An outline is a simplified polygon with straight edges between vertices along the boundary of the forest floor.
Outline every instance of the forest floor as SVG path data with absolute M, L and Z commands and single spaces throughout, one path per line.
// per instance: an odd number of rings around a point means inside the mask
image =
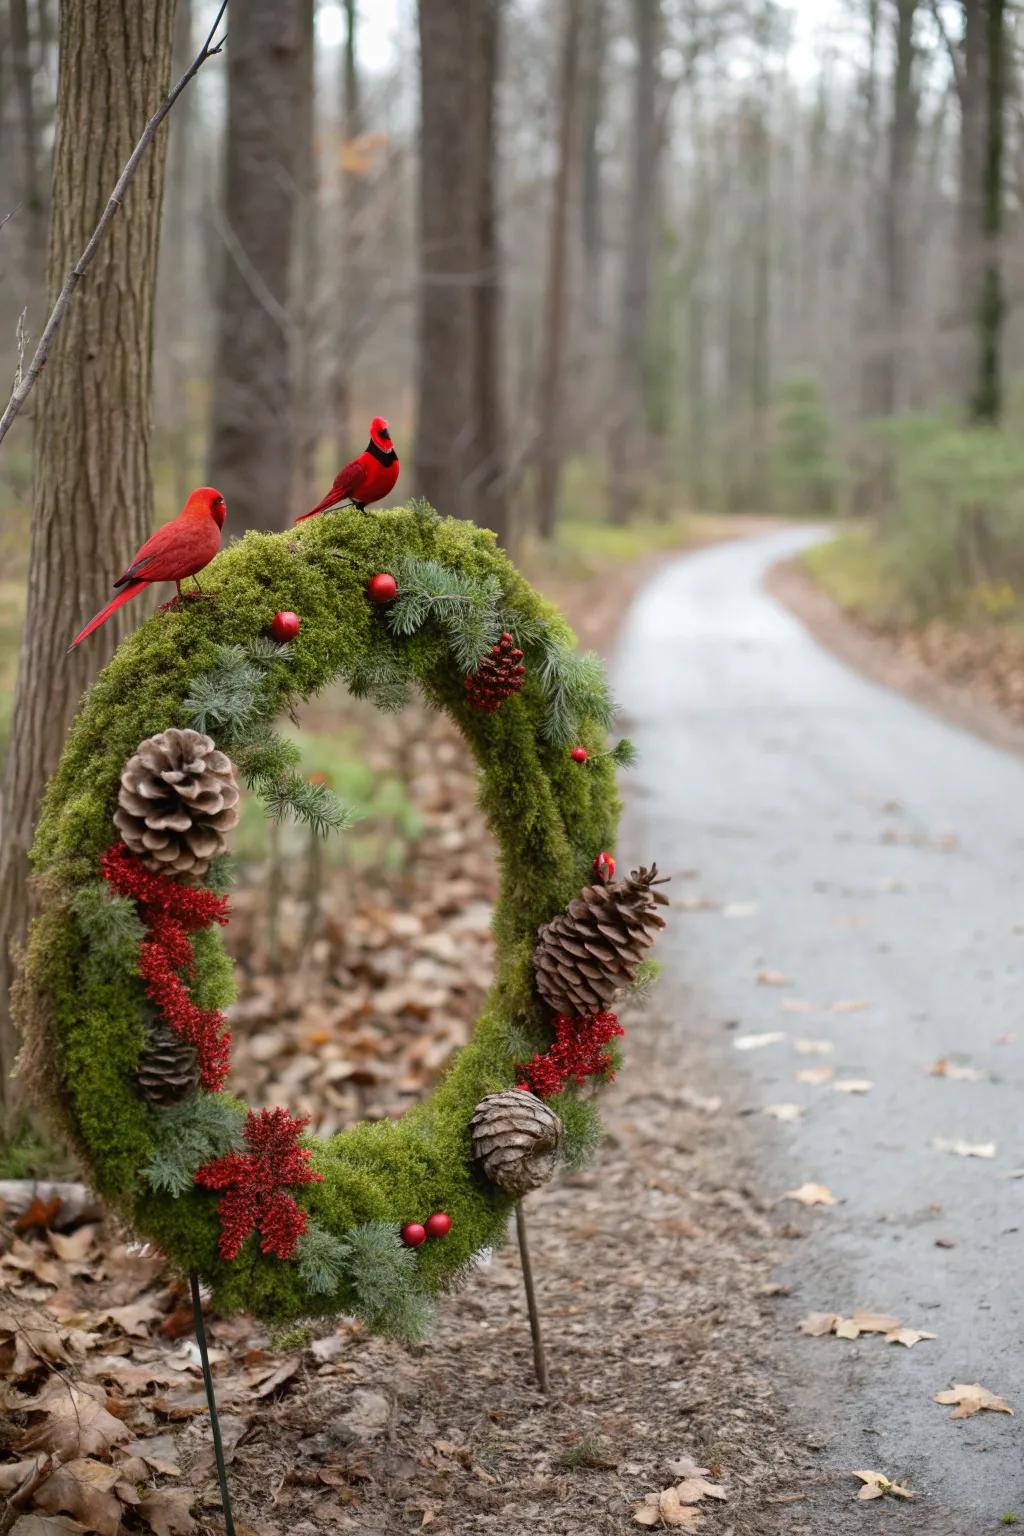
M 604 1103 L 608 1135 L 592 1167 L 530 1198 L 528 1219 L 551 1374 L 550 1397 L 536 1391 L 516 1245 L 511 1241 L 459 1292 L 444 1300 L 430 1342 L 412 1351 L 366 1336 L 346 1320 L 304 1338 L 273 1338 L 248 1319 L 209 1319 L 238 1530 L 263 1536 L 427 1529 L 464 1536 L 495 1530 L 568 1536 L 658 1523 L 731 1535 L 806 1530 L 800 1511 L 816 1450 L 786 1437 L 767 1343 L 784 1288 L 770 1281 L 771 1266 L 795 1231 L 787 1215 L 750 1192 L 744 1119 L 720 1113 L 723 1091 L 697 1046 L 683 1047 L 671 1026 L 672 999 L 655 991 L 647 1012 L 628 1019 L 628 1066 Z M 317 872 L 314 906 L 307 887 L 275 896 L 279 871 L 257 865 L 235 895 L 230 938 L 240 968 L 235 1085 L 253 1101 L 312 1111 L 319 1130 L 401 1110 L 423 1092 L 470 1029 L 490 974 L 489 909 L 496 879 L 490 839 L 474 804 L 472 772 L 458 741 L 439 717 L 409 712 L 377 723 L 367 747 L 374 773 L 398 774 L 419 815 L 419 849 L 393 869 L 330 864 Z M 168 1536 L 223 1529 L 187 1298 L 158 1260 L 126 1244 L 108 1219 L 61 1231 L 61 1212 L 39 1200 L 25 1212 L 12 1206 L 0 1228 L 0 1364 L 7 1378 L 6 1419 L 0 1415 L 0 1493 L 14 1496 L 0 1529 L 21 1536 L 143 1528 Z M 584 642 L 610 647 L 630 596 L 664 558 L 663 552 L 617 566 L 547 572 L 541 587 L 567 608 Z M 89 1430 L 74 1466 L 55 1474 L 49 1456 L 73 1453 L 85 1424 Z

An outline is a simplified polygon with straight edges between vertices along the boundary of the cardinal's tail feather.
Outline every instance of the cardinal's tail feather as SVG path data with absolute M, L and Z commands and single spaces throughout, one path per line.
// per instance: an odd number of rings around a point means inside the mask
M 68 649 L 69 653 L 98 628 L 117 610 L 150 583 L 143 580 L 136 580 L 119 592 L 100 612 L 95 615 L 73 640 Z
M 301 515 L 295 519 L 296 523 L 334 507 L 342 501 L 348 498 L 344 496 L 339 496 L 332 490 L 316 505 L 306 513 Z

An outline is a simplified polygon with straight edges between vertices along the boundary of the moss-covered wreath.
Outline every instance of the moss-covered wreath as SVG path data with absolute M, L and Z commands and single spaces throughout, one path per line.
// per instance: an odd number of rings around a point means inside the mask
M 350 1309 L 381 1330 L 415 1335 L 431 1298 L 501 1234 L 513 1196 L 496 1171 L 521 1141 L 520 1101 L 541 1162 L 580 1159 L 596 1139 L 596 1121 L 583 1079 L 610 1071 L 608 992 L 633 982 L 655 918 L 648 871 L 626 892 L 621 954 L 599 936 L 621 912 L 602 918 L 618 811 L 614 765 L 628 758 L 628 744 L 605 750 L 612 705 L 597 657 L 578 654 L 566 623 L 521 577 L 488 533 L 420 505 L 367 514 L 352 509 L 320 517 L 280 536 L 248 535 L 217 558 L 203 578 L 209 597 L 154 616 L 122 645 L 85 700 L 46 796 L 34 849 L 37 907 L 19 990 L 24 1077 L 56 1109 L 104 1197 L 183 1269 L 200 1272 L 220 1305 L 279 1320 Z M 171 729 L 206 733 L 211 763 L 236 771 L 276 816 L 289 809 L 324 830 L 346 820 L 326 789 L 297 775 L 291 745 L 272 728 L 277 713 L 338 679 L 387 708 L 399 706 L 412 683 L 452 717 L 480 764 L 480 800 L 500 847 L 501 891 L 495 918 L 496 978 L 474 1035 L 431 1097 L 397 1122 L 365 1123 L 323 1142 L 307 1137 L 285 1111 L 250 1113 L 220 1088 L 228 1060 L 220 1013 L 232 997 L 232 967 L 223 949 L 225 859 L 154 875 L 120 838 L 113 819 L 138 790 L 125 769 L 147 740 Z M 181 1047 L 166 1031 L 170 1020 L 207 1056 L 170 1105 L 139 1091 L 154 1049 Z M 414 1248 L 400 1240 L 403 1226 L 433 1213 L 446 1213 L 452 1227 Z M 491 1094 L 490 1130 L 508 1131 L 488 1170 L 479 1106 Z M 566 989 L 599 1002 L 568 1017 L 557 1000 Z M 594 937 L 573 949 L 567 906 Z M 274 614 L 301 625 L 293 640 L 280 644 Z M 543 972 L 536 953 L 540 925 L 549 925 Z M 558 1119 L 521 1086 L 557 1100 Z

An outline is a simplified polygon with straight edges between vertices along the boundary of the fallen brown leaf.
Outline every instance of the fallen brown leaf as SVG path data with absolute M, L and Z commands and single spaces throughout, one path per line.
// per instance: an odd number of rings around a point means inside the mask
M 822 1086 L 833 1077 L 833 1069 L 825 1064 L 814 1068 L 801 1069 L 795 1073 L 795 1081 L 814 1086 Z
M 930 1332 L 906 1327 L 902 1327 L 885 1334 L 886 1343 L 903 1345 L 909 1349 L 918 1342 L 933 1339 L 937 1336 Z
M 857 1309 L 849 1319 L 840 1319 L 835 1331 L 838 1337 L 855 1339 L 862 1333 L 877 1333 L 886 1334 L 900 1329 L 902 1325 L 899 1319 L 888 1315 L 871 1313 Z
M 787 1192 L 783 1195 L 783 1199 L 797 1202 L 807 1206 L 815 1206 L 820 1205 L 831 1206 L 837 1203 L 836 1198 L 825 1185 L 813 1183 L 805 1183 L 798 1188 Z
M 106 1394 L 101 1387 L 86 1383 L 74 1384 L 55 1376 L 49 1379 L 38 1396 L 21 1404 L 22 1411 L 41 1415 L 41 1421 L 25 1432 L 18 1447 L 23 1450 L 45 1449 L 70 1458 L 101 1454 L 130 1438 L 129 1429 L 106 1410 Z
M 764 969 L 757 974 L 757 984 L 764 986 L 780 987 L 790 985 L 792 980 L 783 973 L 773 969 Z
M 868 1001 L 857 999 L 845 999 L 832 1002 L 830 1012 L 844 1014 L 858 1012 L 866 1010 L 871 1006 Z
M 836 1324 L 840 1320 L 838 1314 L 830 1313 L 812 1313 L 797 1325 L 799 1332 L 811 1337 L 819 1337 L 831 1334 Z
M 864 1470 L 854 1471 L 851 1475 L 861 1480 L 863 1485 L 857 1496 L 858 1500 L 871 1500 L 886 1496 L 909 1500 L 916 1496 L 901 1483 L 896 1483 L 877 1471 Z
M 869 1092 L 874 1084 L 868 1079 L 849 1078 L 847 1079 L 837 1079 L 832 1085 L 834 1091 L 850 1094 L 863 1094 Z
M 155 1536 L 190 1536 L 196 1529 L 196 1523 L 190 1512 L 194 1497 L 192 1491 L 187 1489 L 160 1489 L 147 1491 L 138 1506 L 138 1513 L 149 1526 Z
M 800 1105 L 792 1103 L 770 1104 L 764 1107 L 763 1113 L 783 1123 L 795 1123 L 803 1117 L 804 1110 Z
M 961 1419 L 970 1417 L 981 1411 L 999 1412 L 1013 1416 L 1013 1410 L 999 1397 L 978 1383 L 970 1384 L 954 1383 L 951 1389 L 935 1394 L 934 1401 L 942 1405 L 956 1404 L 954 1411 L 950 1416 L 951 1419 Z
M 112 1490 L 120 1475 L 116 1468 L 89 1458 L 74 1458 L 60 1466 L 35 1490 L 34 1501 L 47 1514 L 68 1514 L 81 1521 L 84 1528 L 101 1536 L 118 1536 L 121 1527 L 122 1504 Z
M 780 1031 L 770 1031 L 762 1033 L 748 1034 L 736 1036 L 733 1041 L 734 1049 L 744 1051 L 758 1049 L 781 1042 L 786 1039 L 785 1033 Z

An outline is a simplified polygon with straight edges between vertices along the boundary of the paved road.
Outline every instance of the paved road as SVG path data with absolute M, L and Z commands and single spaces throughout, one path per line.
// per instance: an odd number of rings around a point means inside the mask
M 906 1477 L 927 1499 L 910 1506 L 851 1504 L 831 1486 L 815 1514 L 815 1530 L 880 1529 L 971 1536 L 997 1530 L 1004 1511 L 1024 1516 L 1024 1255 L 1022 1245 L 1024 1183 L 1006 1175 L 1024 1166 L 1024 764 L 866 680 L 825 652 L 761 586 L 769 566 L 821 537 L 801 528 L 715 548 L 671 564 L 636 600 L 621 642 L 615 681 L 642 758 L 634 774 L 628 842 L 674 870 L 674 895 L 715 904 L 677 917 L 662 948 L 668 996 L 679 997 L 679 1030 L 704 1039 L 712 1070 L 732 1083 L 731 1108 L 751 1109 L 761 1158 L 751 1182 L 769 1197 L 809 1180 L 827 1185 L 844 1203 L 830 1209 L 780 1208 L 812 1236 L 782 1247 L 794 1297 L 780 1303 L 779 1379 L 799 1427 L 821 1435 L 823 1465 L 834 1470 L 867 1467 Z M 909 1350 L 874 1339 L 803 1338 L 793 1325 L 810 1311 L 850 1312 L 857 1307 L 887 1312 L 938 1336 Z M 986 1413 L 956 1424 L 930 1398 L 953 1382 L 981 1382 L 1016 1407 L 1017 1418 Z M 796 1071 L 824 1064 L 874 1085 L 862 1096 L 795 1081 Z M 994 1159 L 961 1157 L 933 1148 L 933 1137 L 997 1144 Z M 987 1074 L 981 1082 L 928 1075 L 941 1056 Z M 787 1040 L 748 1051 L 734 1049 L 737 1036 L 779 1030 Z M 799 1123 L 781 1123 L 760 1112 L 780 1102 L 802 1106 Z M 831 1054 L 799 1055 L 796 1039 L 829 1040 Z M 786 986 L 758 984 L 763 970 L 791 978 Z M 868 1003 L 859 1011 L 831 1011 L 842 1001 Z

